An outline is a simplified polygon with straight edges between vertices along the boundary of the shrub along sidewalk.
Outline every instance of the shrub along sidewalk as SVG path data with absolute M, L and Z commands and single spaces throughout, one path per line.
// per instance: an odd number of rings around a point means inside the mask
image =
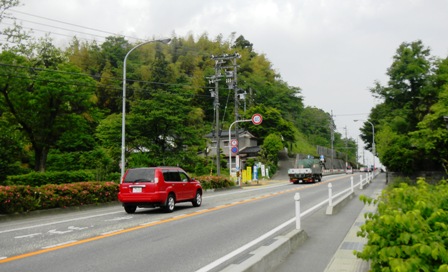
M 76 182 L 67 184 L 49 184 L 38 187 L 34 187 L 27 185 L 0 186 L 0 214 L 6 214 L 21 213 L 44 209 L 60 208 L 110 202 L 117 200 L 118 184 L 113 182 Z

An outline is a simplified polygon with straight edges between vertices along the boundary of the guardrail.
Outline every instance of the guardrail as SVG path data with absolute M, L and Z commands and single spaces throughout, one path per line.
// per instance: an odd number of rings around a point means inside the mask
M 296 216 L 295 217 L 296 225 L 296 229 L 300 231 L 301 221 L 300 223 L 301 218 L 307 214 L 312 212 L 320 208 L 324 205 L 328 203 L 327 211 L 326 213 L 330 215 L 334 213 L 336 207 L 340 206 L 344 204 L 348 198 L 352 198 L 354 194 L 354 189 L 357 185 L 361 190 L 374 179 L 375 173 L 373 172 L 368 172 L 363 179 L 363 175 L 360 175 L 360 179 L 358 183 L 354 184 L 354 180 L 353 175 L 350 179 L 351 183 L 350 187 L 338 193 L 333 195 L 332 183 L 328 183 L 328 199 L 325 200 L 302 213 L 300 210 L 300 193 L 298 192 L 294 195 Z

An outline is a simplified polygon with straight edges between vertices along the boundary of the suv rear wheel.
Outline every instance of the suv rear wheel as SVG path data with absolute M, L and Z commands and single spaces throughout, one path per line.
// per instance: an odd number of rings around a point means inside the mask
M 170 213 L 174 211 L 175 203 L 175 198 L 173 194 L 171 193 L 170 193 L 167 198 L 166 203 L 164 207 L 165 212 L 166 212 Z
M 135 213 L 137 207 L 133 205 L 125 205 L 124 207 L 125 211 L 129 214 L 131 214 Z

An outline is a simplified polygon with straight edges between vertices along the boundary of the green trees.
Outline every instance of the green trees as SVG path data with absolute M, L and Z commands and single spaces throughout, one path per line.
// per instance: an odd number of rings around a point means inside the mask
M 425 47 L 421 41 L 417 41 L 410 43 L 404 43 L 400 45 L 394 57 L 394 61 L 387 72 L 389 79 L 388 85 L 384 86 L 377 82 L 371 90 L 374 95 L 384 101 L 372 110 L 369 120 L 375 125 L 377 150 L 381 162 L 392 171 L 398 171 L 408 173 L 421 170 L 442 170 L 444 166 L 448 144 L 447 139 L 448 133 L 443 122 L 443 116 L 448 114 L 446 97 L 448 78 L 447 59 L 442 60 L 431 57 L 429 48 Z M 371 126 L 366 123 L 362 130 L 362 139 L 371 146 Z
M 226 129 L 235 119 L 235 105 L 239 105 L 240 118 L 250 118 L 255 113 L 263 114 L 263 125 L 246 127 L 259 138 L 259 145 L 266 141 L 260 160 L 275 162 L 274 153 L 285 146 L 295 146 L 297 152 L 306 145 L 306 153 L 313 153 L 317 144 L 325 145 L 325 132 L 329 134 L 327 121 L 311 129 L 306 126 L 308 118 L 319 118 L 304 109 L 300 88 L 290 86 L 272 69 L 272 65 L 265 55 L 256 53 L 253 44 L 241 35 L 235 39 L 233 35 L 227 40 L 221 35 L 212 40 L 204 33 L 196 39 L 191 35 L 184 37 L 172 37 L 170 44 L 148 43 L 128 55 L 126 71 L 126 154 L 128 166 L 141 166 L 151 164 L 180 164 L 189 169 L 195 169 L 195 162 L 210 161 L 201 159 L 198 154 L 204 151 L 206 144 L 203 136 L 211 131 L 215 121 L 214 99 L 210 95 L 207 77 L 215 74 L 212 55 L 240 53 L 241 57 L 238 61 L 238 88 L 247 95 L 234 102 L 234 90 L 228 88 L 224 77 L 220 81 L 219 104 L 221 129 Z M 103 43 L 83 41 L 73 37 L 65 50 L 57 49 L 48 38 L 37 41 L 24 39 L 28 37 L 18 26 L 10 31 L 10 39 L 21 33 L 22 40 L 13 48 L 5 48 L 0 57 L 0 124 L 8 135 L 0 138 L 0 146 L 4 146 L 0 158 L 0 177 L 20 171 L 19 165 L 30 165 L 35 171 L 56 170 L 70 170 L 102 167 L 101 171 L 112 172 L 118 171 L 121 147 L 122 79 L 124 57 L 130 49 L 137 45 L 129 42 L 123 37 L 107 37 Z M 5 9 L 16 6 L 18 1 L 6 1 Z M 320 137 L 306 137 L 306 134 L 318 132 Z M 325 112 L 316 112 L 320 116 L 325 116 Z M 301 144 L 295 145 L 300 136 Z
M 64 135 L 78 136 L 80 126 L 74 126 L 74 123 L 84 123 L 88 126 L 88 122 L 94 122 L 91 112 L 94 102 L 94 81 L 89 77 L 80 73 L 79 69 L 70 64 L 62 61 L 61 53 L 50 44 L 44 42 L 37 49 L 41 51 L 37 58 L 29 59 L 7 51 L 1 53 L 2 64 L 0 68 L 2 76 L 0 80 L 0 107 L 5 111 L 2 116 L 22 131 L 25 136 L 32 146 L 35 154 L 34 167 L 35 171 L 45 171 L 48 152 Z M 77 141 L 93 141 L 90 137 L 82 138 L 76 137 Z M 85 142 L 73 147 L 77 148 L 87 143 Z M 87 133 L 88 129 L 83 134 Z

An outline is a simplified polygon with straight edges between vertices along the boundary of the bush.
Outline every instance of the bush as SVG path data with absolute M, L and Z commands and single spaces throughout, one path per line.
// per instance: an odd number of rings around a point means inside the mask
M 376 214 L 368 213 L 366 222 L 358 233 L 358 236 L 367 237 L 368 241 L 361 252 L 355 251 L 357 257 L 371 261 L 371 271 L 448 271 L 448 185 L 443 181 L 438 185 L 428 185 L 423 179 L 417 180 L 417 186 L 410 186 L 404 182 L 394 189 L 385 190 L 377 202 L 378 209 Z M 372 199 L 361 196 L 362 201 L 371 203 Z
M 91 204 L 105 203 L 117 200 L 118 188 L 118 184 L 113 182 L 79 182 L 59 185 L 50 184 L 39 187 L 26 186 L 22 185 L 14 186 L 0 186 L 0 214 L 22 213 L 40 209 L 63 208 L 74 206 L 81 206 Z
M 8 176 L 6 180 L 5 185 L 19 185 L 40 186 L 48 184 L 61 184 L 77 182 L 86 181 L 90 181 L 95 180 L 95 174 L 91 171 L 80 170 L 78 171 L 63 171 L 53 172 L 49 171 L 45 172 L 33 172 L 28 174 L 12 176 Z
M 200 177 L 196 177 L 196 180 L 200 181 L 201 185 L 204 190 L 210 189 L 227 188 L 234 186 L 235 186 L 235 183 L 227 178 L 228 177 L 220 176 L 198 176 Z

